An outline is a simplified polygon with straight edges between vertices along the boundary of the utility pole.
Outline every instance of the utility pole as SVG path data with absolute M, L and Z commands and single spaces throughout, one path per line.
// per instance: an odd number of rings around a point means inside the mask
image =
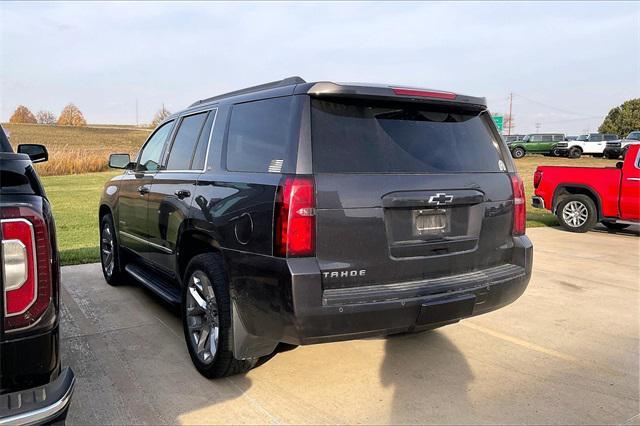
M 136 118 L 136 127 L 139 127 L 139 122 L 138 105 L 138 100 L 137 98 L 135 102 Z
M 509 120 L 507 132 L 507 136 L 510 136 L 511 134 L 512 122 L 512 100 L 513 94 L 511 91 L 509 99 Z

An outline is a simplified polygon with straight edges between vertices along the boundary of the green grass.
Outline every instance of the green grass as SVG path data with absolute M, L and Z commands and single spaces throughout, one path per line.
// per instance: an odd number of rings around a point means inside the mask
M 115 172 L 104 172 L 74 175 L 42 177 L 46 192 L 51 203 L 56 223 L 59 250 L 62 264 L 68 265 L 97 262 L 99 261 L 99 244 L 98 205 L 104 183 L 110 178 L 118 173 Z

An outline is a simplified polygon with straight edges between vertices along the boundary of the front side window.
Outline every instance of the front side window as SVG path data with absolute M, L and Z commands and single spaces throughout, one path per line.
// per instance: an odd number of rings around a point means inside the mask
M 589 139 L 588 136 L 589 135 L 580 135 L 579 137 L 578 135 L 577 141 L 587 141 Z
M 256 172 L 291 172 L 295 170 L 296 145 L 293 139 L 293 97 L 289 96 L 244 103 L 235 105 L 232 109 L 226 147 L 226 165 L 228 170 L 233 171 Z
M 601 134 L 591 134 L 589 140 L 591 142 L 599 142 L 603 141 L 603 135 Z
M 628 135 L 627 139 L 636 140 L 640 140 L 640 132 L 632 132 Z
M 167 163 L 167 170 L 189 170 L 196 145 L 198 141 L 204 124 L 207 117 L 208 111 L 196 114 L 190 115 L 183 118 L 180 123 L 173 142 Z
M 139 157 L 138 164 L 136 170 L 143 172 L 155 172 L 159 170 L 160 166 L 162 152 L 166 141 L 171 132 L 174 122 L 171 121 L 164 124 L 159 128 L 155 132 L 143 147 Z

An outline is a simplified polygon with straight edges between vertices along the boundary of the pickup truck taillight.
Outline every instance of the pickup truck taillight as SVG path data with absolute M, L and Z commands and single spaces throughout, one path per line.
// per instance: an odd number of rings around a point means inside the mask
M 5 207 L 0 210 L 0 224 L 2 231 L 2 258 L 4 309 L 4 325 L 5 331 L 27 328 L 37 322 L 46 310 L 51 301 L 51 259 L 49 235 L 47 226 L 42 216 L 30 208 L 22 207 Z
M 305 176 L 285 176 L 278 189 L 276 197 L 275 238 L 275 255 L 283 257 L 292 257 L 313 256 L 315 251 L 315 187 L 313 178 Z
M 513 210 L 513 220 L 512 235 L 524 235 L 526 230 L 526 209 L 524 185 L 522 179 L 516 174 L 512 174 L 511 179 L 513 194 L 513 199 L 514 203 Z
M 536 170 L 534 174 L 533 184 L 535 189 L 537 189 L 542 179 L 543 175 L 542 171 Z

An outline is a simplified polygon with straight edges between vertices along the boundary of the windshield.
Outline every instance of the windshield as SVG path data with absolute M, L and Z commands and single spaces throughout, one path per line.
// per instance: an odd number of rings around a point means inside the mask
M 587 141 L 588 139 L 588 135 L 581 135 L 579 136 L 578 136 L 577 140 L 580 141 Z
M 640 140 L 640 132 L 631 132 L 627 137 L 627 139 L 638 140 Z
M 501 141 L 492 134 L 490 118 L 485 114 L 480 115 L 447 109 L 403 104 L 366 104 L 312 99 L 312 143 L 314 171 L 330 173 L 405 173 L 470 172 L 498 172 L 507 170 L 498 145 Z

